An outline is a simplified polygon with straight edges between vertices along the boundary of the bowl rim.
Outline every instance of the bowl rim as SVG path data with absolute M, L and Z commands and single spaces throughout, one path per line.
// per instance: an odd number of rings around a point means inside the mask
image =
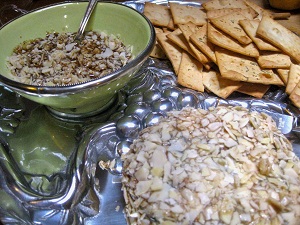
M 150 29 L 150 38 L 145 48 L 142 52 L 137 55 L 124 66 L 117 70 L 102 77 L 96 79 L 83 82 L 79 83 L 75 83 L 66 85 L 48 86 L 42 85 L 32 85 L 23 83 L 10 79 L 6 77 L 0 73 L 0 84 L 8 88 L 18 91 L 24 92 L 27 94 L 34 95 L 38 94 L 39 95 L 54 95 L 72 92 L 73 93 L 78 92 L 83 90 L 101 86 L 120 78 L 126 75 L 126 71 L 127 71 L 141 63 L 143 63 L 149 56 L 151 52 L 154 47 L 156 40 L 156 35 L 154 27 L 150 20 L 142 13 L 135 9 L 127 5 L 121 3 L 121 2 L 102 1 L 98 3 L 105 4 L 112 4 L 127 8 L 139 14 L 147 23 Z M 49 8 L 56 6 L 63 5 L 72 4 L 85 3 L 89 0 L 78 0 L 76 1 L 65 1 L 42 6 L 24 13 L 9 21 L 0 27 L 0 31 L 6 26 L 11 23 L 20 18 L 32 13 Z

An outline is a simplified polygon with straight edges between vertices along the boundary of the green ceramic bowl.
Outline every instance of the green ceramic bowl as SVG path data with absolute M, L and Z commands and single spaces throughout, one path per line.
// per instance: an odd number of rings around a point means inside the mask
M 26 40 L 30 40 L 39 37 L 45 37 L 47 32 L 76 32 L 87 7 L 87 2 L 65 2 L 34 10 L 14 20 L 3 26 L 0 30 L 0 83 L 28 99 L 47 106 L 63 115 L 69 115 L 77 117 L 88 116 L 105 109 L 109 104 L 117 93 L 133 76 L 135 72 L 139 69 L 150 54 L 155 44 L 155 31 L 150 21 L 144 16 L 136 10 L 122 4 L 109 2 L 99 2 L 96 7 L 87 25 L 86 30 L 104 31 L 108 34 L 120 35 L 120 37 L 125 44 L 133 46 L 133 55 L 136 57 L 119 70 L 98 79 L 84 83 L 66 86 L 36 86 L 19 83 L 10 79 L 9 71 L 6 66 L 6 58 L 12 54 L 14 47 Z

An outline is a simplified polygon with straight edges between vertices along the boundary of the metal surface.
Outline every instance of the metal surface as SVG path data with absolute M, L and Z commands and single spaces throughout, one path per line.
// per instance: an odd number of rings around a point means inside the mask
M 121 188 L 121 180 L 122 164 L 120 156 L 128 151 L 130 145 L 137 136 L 139 131 L 158 122 L 160 117 L 165 116 L 169 110 L 179 110 L 186 106 L 206 109 L 220 105 L 239 105 L 252 110 L 262 111 L 272 116 L 278 125 L 293 144 L 295 153 L 300 157 L 299 109 L 289 104 L 288 99 L 283 93 L 281 89 L 270 89 L 263 99 L 256 99 L 240 95 L 233 96 L 227 100 L 221 99 L 207 93 L 201 93 L 180 87 L 177 82 L 169 61 L 162 61 L 149 58 L 130 83 L 118 92 L 118 96 L 113 104 L 113 110 L 108 110 L 101 114 L 88 120 L 74 123 L 58 119 L 52 116 L 45 107 L 27 100 L 2 87 L 0 91 L 1 95 L 0 110 L 0 197 L 0 216 L 3 224 L 38 224 L 49 225 L 72 224 L 103 225 L 127 225 L 122 211 L 124 204 Z M 114 165 L 109 171 L 100 169 L 99 161 L 115 161 Z M 127 4 L 140 10 L 143 10 L 143 3 L 128 2 Z

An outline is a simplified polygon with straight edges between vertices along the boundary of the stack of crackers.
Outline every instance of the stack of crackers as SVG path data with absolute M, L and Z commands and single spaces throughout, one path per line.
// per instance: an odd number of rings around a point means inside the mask
M 150 56 L 158 58 L 168 58 L 171 62 L 180 85 L 202 92 L 207 91 L 225 99 L 234 92 L 244 93 L 261 99 L 271 85 L 275 85 L 285 87 L 286 92 L 295 106 L 300 107 L 300 37 L 276 21 L 276 17 L 283 14 L 276 14 L 268 11 L 248 0 L 210 0 L 199 6 L 192 6 L 171 2 L 167 5 L 162 5 L 146 2 L 144 8 L 144 13 L 155 26 L 157 37 L 157 44 Z

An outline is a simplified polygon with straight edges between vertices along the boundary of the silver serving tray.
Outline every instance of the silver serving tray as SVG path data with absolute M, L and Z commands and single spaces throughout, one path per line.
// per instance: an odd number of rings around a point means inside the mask
M 170 110 L 179 110 L 186 106 L 205 109 L 219 105 L 240 105 L 252 110 L 262 111 L 272 116 L 283 133 L 292 141 L 295 153 L 300 157 L 300 148 L 299 109 L 292 106 L 282 89 L 271 88 L 263 99 L 254 99 L 240 94 L 232 95 L 227 101 L 207 93 L 201 93 L 181 87 L 177 84 L 176 79 L 169 61 L 149 58 L 141 69 L 125 88 L 119 92 L 113 105 L 105 112 L 93 118 L 89 118 L 84 121 L 71 122 L 53 117 L 50 111 L 45 107 L 31 102 L 2 87 L 0 89 L 1 96 L 0 107 L 1 111 L 0 116 L 0 180 L 0 214 L 3 224 L 37 224 L 50 225 L 54 224 L 127 225 L 123 212 L 124 202 L 121 189 L 122 167 L 120 156 L 128 151 L 130 145 L 137 136 L 140 130 L 155 123 Z M 143 12 L 144 1 L 131 1 L 123 3 Z M 115 161 L 114 166 L 108 170 L 101 169 L 99 161 Z M 190 4 L 200 5 L 200 3 L 186 2 L 179 1 L 183 4 Z M 154 1 L 162 4 L 166 1 Z

